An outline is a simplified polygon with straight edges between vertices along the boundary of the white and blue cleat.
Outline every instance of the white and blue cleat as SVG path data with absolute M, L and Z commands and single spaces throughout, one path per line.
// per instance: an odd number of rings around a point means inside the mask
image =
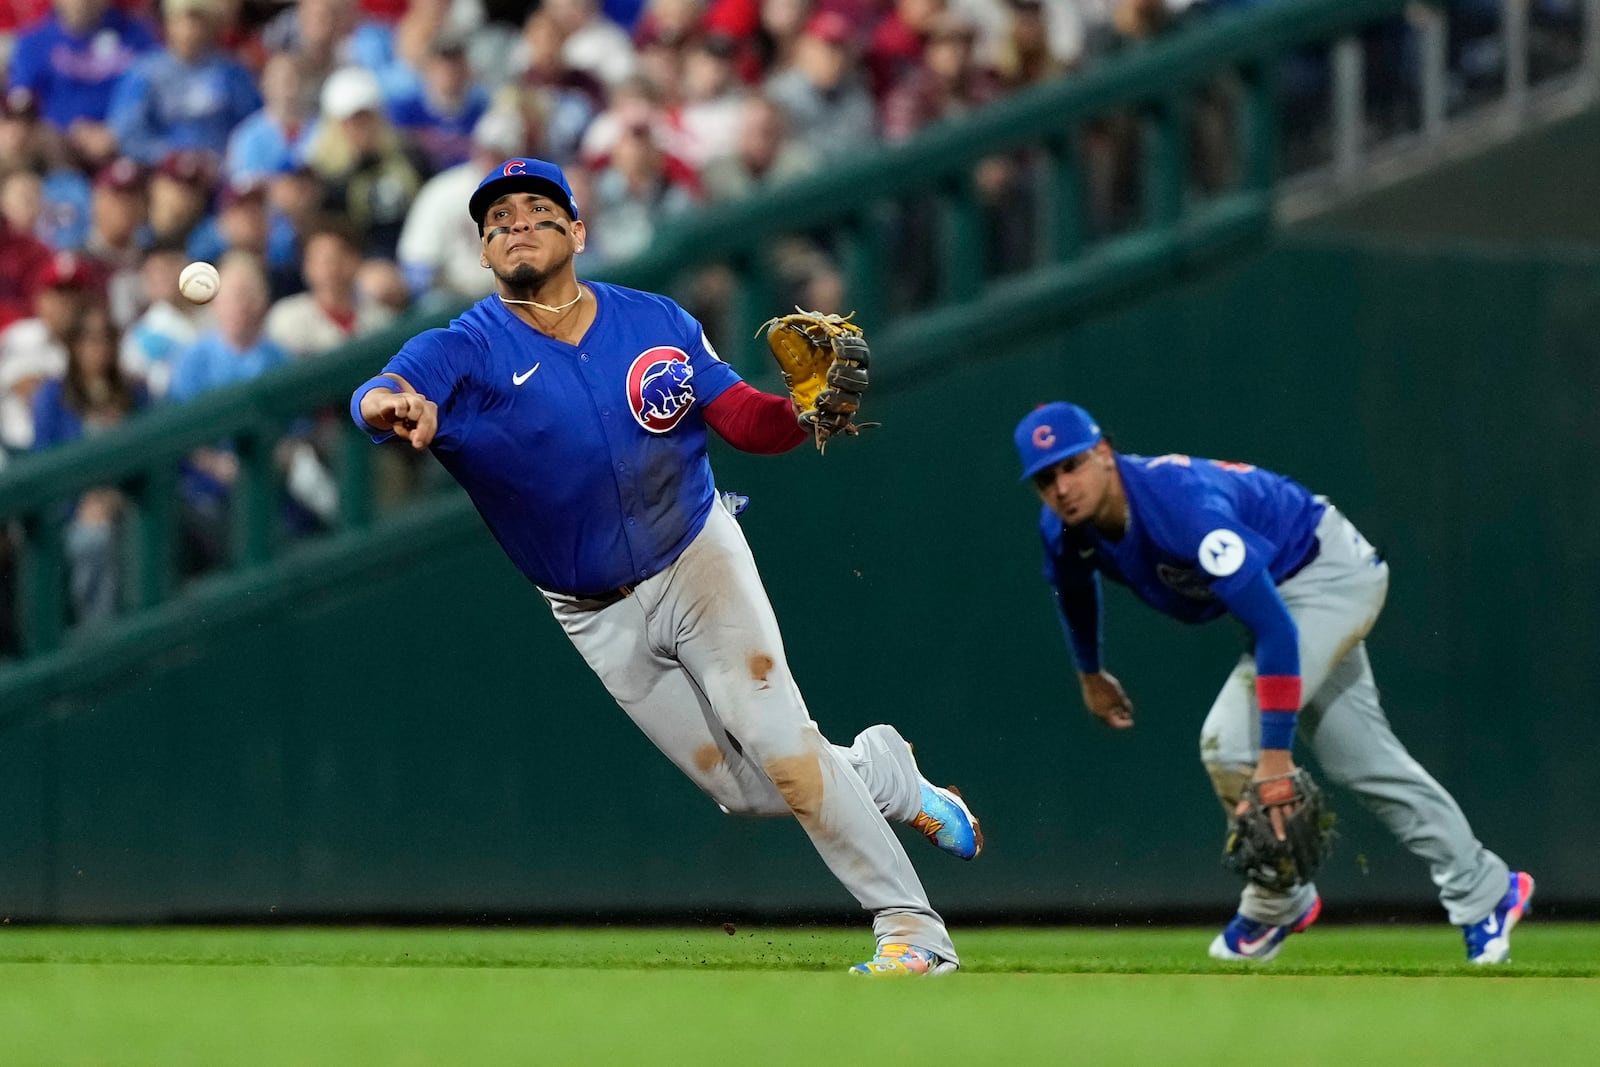
M 935 786 L 923 779 L 921 786 L 921 808 L 909 824 L 919 831 L 940 850 L 966 860 L 971 860 L 981 853 L 984 843 L 984 839 L 980 824 L 954 787 L 944 788 Z
M 1275 958 L 1288 936 L 1305 931 L 1320 915 L 1322 903 L 1319 895 L 1305 913 L 1292 923 L 1283 925 L 1271 925 L 1237 914 L 1211 944 L 1209 950 L 1210 957 L 1220 960 L 1265 963 Z
M 1535 884 L 1531 876 L 1525 872 L 1510 872 L 1508 891 L 1488 916 L 1478 922 L 1463 927 L 1468 961 L 1474 964 L 1492 964 L 1506 962 L 1510 959 L 1510 933 L 1521 918 L 1530 913 Z

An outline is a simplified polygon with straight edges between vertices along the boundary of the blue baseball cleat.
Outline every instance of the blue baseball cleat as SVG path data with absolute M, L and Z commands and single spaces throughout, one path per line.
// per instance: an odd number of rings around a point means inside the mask
M 1320 915 L 1322 903 L 1319 895 L 1304 914 L 1292 924 L 1277 926 L 1262 923 L 1238 913 L 1212 943 L 1209 949 L 1210 956 L 1219 960 L 1264 963 L 1274 959 L 1289 935 L 1302 932 L 1315 922 Z
M 877 977 L 939 976 L 955 972 L 958 964 L 943 959 L 929 950 L 903 943 L 881 945 L 873 960 L 851 966 L 849 973 Z
M 981 853 L 984 841 L 979 821 L 972 813 L 954 787 L 944 788 L 934 786 L 924 779 L 921 785 L 921 808 L 909 824 L 923 833 L 938 849 L 966 860 L 971 860 Z
M 1535 884 L 1531 876 L 1524 872 L 1510 872 L 1508 891 L 1488 916 L 1478 922 L 1463 927 L 1468 960 L 1474 964 L 1492 964 L 1510 961 L 1509 937 L 1512 929 L 1530 910 Z

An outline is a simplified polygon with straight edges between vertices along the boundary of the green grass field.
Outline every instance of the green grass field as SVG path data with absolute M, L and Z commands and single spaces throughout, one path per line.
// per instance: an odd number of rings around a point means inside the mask
M 1516 931 L 1514 964 L 1488 970 L 1466 966 L 1452 928 L 1323 926 L 1293 940 L 1267 969 L 1215 964 L 1204 957 L 1210 929 L 957 929 L 965 968 L 945 980 L 870 981 L 842 973 L 870 943 L 866 931 L 828 928 L 642 929 L 11 928 L 0 931 L 0 1064 L 699 1064 L 1177 1064 L 1240 1064 L 1263 1058 L 1297 1065 L 1600 1064 L 1600 926 L 1530 922 Z

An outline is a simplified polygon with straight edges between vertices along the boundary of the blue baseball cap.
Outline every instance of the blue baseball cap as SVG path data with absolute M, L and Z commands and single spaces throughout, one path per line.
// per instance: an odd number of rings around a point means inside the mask
M 562 170 L 553 163 L 533 158 L 517 157 L 507 160 L 486 175 L 469 200 L 469 215 L 482 231 L 484 218 L 490 205 L 499 198 L 513 192 L 535 192 L 548 196 L 567 211 L 569 217 L 575 221 L 580 217 L 572 190 Z
M 1025 480 L 1068 457 L 1086 451 L 1103 439 L 1100 427 L 1084 409 L 1068 402 L 1053 402 L 1039 406 L 1021 420 L 1014 431 L 1014 440 L 1022 467 L 1021 480 Z

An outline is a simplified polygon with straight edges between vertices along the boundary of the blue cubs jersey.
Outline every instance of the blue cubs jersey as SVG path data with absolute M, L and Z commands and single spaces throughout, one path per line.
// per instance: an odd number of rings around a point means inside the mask
M 668 297 L 587 281 L 597 301 L 595 321 L 577 346 L 547 337 L 514 316 L 495 294 L 483 299 L 444 329 L 429 330 L 411 339 L 385 366 L 439 406 L 439 428 L 431 449 L 469 496 L 512 562 L 538 587 L 569 594 L 599 593 L 638 582 L 665 569 L 699 533 L 715 498 L 702 408 L 740 379 L 715 353 L 698 322 Z
M 1305 565 L 1317 550 L 1316 528 L 1326 504 L 1292 479 L 1249 465 L 1178 455 L 1151 457 L 1118 454 L 1115 459 L 1128 502 L 1128 528 L 1120 540 L 1108 540 L 1090 525 L 1070 529 L 1047 506 L 1040 509 L 1045 576 L 1064 594 L 1097 571 L 1128 587 L 1151 607 L 1187 623 L 1206 622 L 1229 610 L 1220 599 L 1243 587 L 1265 568 L 1276 585 Z

